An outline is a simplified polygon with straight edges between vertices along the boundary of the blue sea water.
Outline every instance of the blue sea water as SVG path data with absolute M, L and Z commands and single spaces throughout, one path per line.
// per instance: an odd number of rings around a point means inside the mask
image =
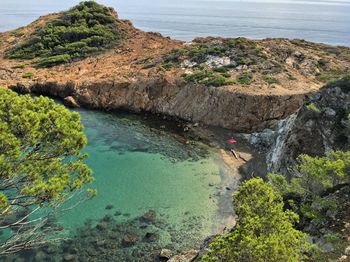
M 115 8 L 122 19 L 130 19 L 137 27 L 147 31 L 156 31 L 176 39 L 190 40 L 198 36 L 219 36 L 234 37 L 243 36 L 253 38 L 280 37 L 293 38 L 302 38 L 308 40 L 338 45 L 350 46 L 350 0 L 344 0 L 175 0 L 99 0 L 99 2 Z M 0 31 L 12 29 L 25 25 L 42 15 L 49 13 L 67 9 L 81 0 L 62 0 L 58 1 L 38 0 L 0 0 Z

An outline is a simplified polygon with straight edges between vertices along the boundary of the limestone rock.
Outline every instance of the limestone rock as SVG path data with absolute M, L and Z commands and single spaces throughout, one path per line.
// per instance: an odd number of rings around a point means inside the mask
M 80 107 L 78 103 L 77 102 L 74 97 L 70 96 L 69 96 L 65 98 L 64 99 L 64 104 L 68 107 L 76 108 Z
M 228 57 L 220 57 L 216 56 L 208 55 L 205 64 L 211 67 L 217 67 L 228 66 L 232 64 L 231 61 L 232 60 Z

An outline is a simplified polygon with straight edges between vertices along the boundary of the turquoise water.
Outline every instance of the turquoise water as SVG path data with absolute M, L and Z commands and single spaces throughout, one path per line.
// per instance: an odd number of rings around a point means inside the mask
M 59 216 L 56 220 L 64 230 L 64 236 L 72 238 L 57 246 L 50 246 L 20 254 L 27 261 L 61 261 L 64 256 L 74 256 L 77 261 L 154 261 L 162 248 L 169 248 L 175 253 L 194 248 L 199 248 L 205 238 L 222 230 L 231 217 L 232 207 L 228 205 L 231 193 L 225 187 L 235 182 L 228 178 L 231 170 L 225 165 L 216 151 L 201 143 L 185 139 L 179 133 L 181 129 L 172 122 L 163 121 L 151 116 L 148 117 L 122 113 L 109 113 L 85 110 L 77 110 L 81 115 L 89 143 L 85 150 L 89 155 L 86 163 L 93 169 L 95 180 L 90 187 L 97 189 L 98 193 L 96 197 Z M 123 242 L 123 237 L 133 235 L 137 240 L 130 245 Z

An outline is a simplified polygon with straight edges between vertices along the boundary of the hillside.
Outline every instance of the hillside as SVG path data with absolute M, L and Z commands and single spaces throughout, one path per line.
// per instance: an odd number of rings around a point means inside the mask
M 219 126 L 239 131 L 259 130 L 274 125 L 277 119 L 284 118 L 297 110 L 301 105 L 305 95 L 318 90 L 323 83 L 348 74 L 350 66 L 350 49 L 297 40 L 277 39 L 251 40 L 244 38 L 231 39 L 215 38 L 199 38 L 189 42 L 176 41 L 162 36 L 158 33 L 147 33 L 137 29 L 128 21 L 119 19 L 116 11 L 96 5 L 97 12 L 86 10 L 79 14 L 79 6 L 68 11 L 42 17 L 28 26 L 0 34 L 0 86 L 6 86 L 24 92 L 33 92 L 49 94 L 65 98 L 72 105 L 108 109 L 125 109 L 135 111 L 150 111 L 205 124 Z M 101 20 L 90 22 L 91 16 L 102 16 Z M 52 44 L 53 39 L 64 40 L 64 44 Z M 72 28 L 63 21 L 74 21 Z M 95 22 L 101 30 L 96 33 Z M 92 39 L 100 39 L 97 45 Z

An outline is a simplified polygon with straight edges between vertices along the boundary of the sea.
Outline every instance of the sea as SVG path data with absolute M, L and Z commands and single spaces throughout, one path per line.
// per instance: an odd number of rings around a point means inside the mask
M 120 18 L 131 20 L 135 26 L 146 31 L 155 31 L 172 38 L 189 41 L 196 37 L 211 36 L 238 37 L 247 37 L 256 39 L 280 37 L 287 38 L 298 38 L 335 45 L 350 46 L 350 0 L 175 0 L 101 0 L 97 2 L 116 8 Z M 0 32 L 26 25 L 40 16 L 49 13 L 68 9 L 81 1 L 78 0 L 61 0 L 57 1 L 41 0 L 0 0 Z

